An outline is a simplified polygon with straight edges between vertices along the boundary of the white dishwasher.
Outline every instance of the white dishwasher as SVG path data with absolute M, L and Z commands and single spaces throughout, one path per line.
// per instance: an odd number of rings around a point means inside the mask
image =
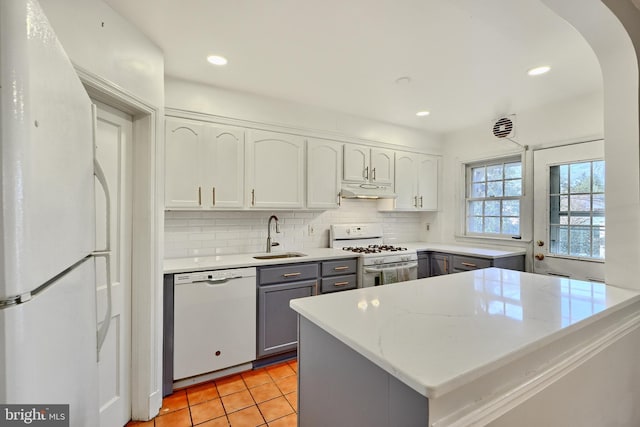
M 174 278 L 174 380 L 177 380 L 227 368 L 256 360 L 256 268 L 240 268 L 235 269 L 176 274 Z

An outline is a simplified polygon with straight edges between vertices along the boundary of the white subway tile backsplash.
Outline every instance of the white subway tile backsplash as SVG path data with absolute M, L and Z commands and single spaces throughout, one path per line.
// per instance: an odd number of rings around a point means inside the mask
M 275 228 L 272 224 L 272 240 L 281 243 L 277 250 L 296 250 L 329 246 L 329 228 L 331 224 L 358 223 L 382 223 L 386 242 L 399 243 L 421 240 L 427 214 L 415 212 L 378 212 L 376 201 L 344 199 L 339 209 L 324 211 L 209 211 L 204 212 L 190 211 L 165 211 L 165 258 L 172 258 L 228 254 L 265 252 L 268 219 L 273 213 L 279 218 L 281 233 L 275 233 Z M 313 225 L 314 235 L 310 236 L 308 232 L 309 224 Z

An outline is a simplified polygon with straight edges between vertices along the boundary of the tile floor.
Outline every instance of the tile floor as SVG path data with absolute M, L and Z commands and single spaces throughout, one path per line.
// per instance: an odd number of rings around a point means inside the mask
M 146 422 L 129 422 L 126 427 L 189 427 L 193 426 L 204 427 L 293 427 L 297 425 L 297 360 L 292 360 L 200 384 L 176 391 L 163 399 L 163 405 L 158 416 L 154 419 Z

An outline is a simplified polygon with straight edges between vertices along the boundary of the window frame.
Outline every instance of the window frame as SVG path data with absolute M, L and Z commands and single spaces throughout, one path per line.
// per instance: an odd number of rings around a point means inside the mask
M 514 154 L 463 163 L 464 185 L 463 202 L 464 206 L 462 207 L 463 219 L 462 224 L 464 237 L 511 240 L 522 241 L 524 220 L 527 216 L 523 214 L 526 208 L 525 195 L 526 181 L 525 164 L 525 159 L 522 153 L 515 155 Z M 472 173 L 472 169 L 480 167 L 488 167 L 498 165 L 504 165 L 514 163 L 519 163 L 521 170 L 520 180 L 521 182 L 521 192 L 519 196 L 482 197 L 483 198 L 471 197 L 473 180 Z M 519 203 L 519 213 L 518 217 L 519 225 L 519 234 L 496 233 L 474 232 L 469 231 L 469 220 L 472 216 L 470 215 L 469 208 L 470 202 L 477 201 L 500 201 L 500 226 L 502 230 L 502 218 L 516 218 L 508 216 L 504 217 L 502 214 L 502 201 L 507 201 L 516 199 Z M 503 173 L 501 180 L 504 193 L 504 182 L 510 180 L 505 178 Z M 482 219 L 487 218 L 483 211 Z

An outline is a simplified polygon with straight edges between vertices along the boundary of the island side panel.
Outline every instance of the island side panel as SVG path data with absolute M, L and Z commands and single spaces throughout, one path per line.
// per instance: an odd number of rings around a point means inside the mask
M 358 427 L 422 427 L 428 424 L 428 399 L 416 392 L 302 316 L 298 316 L 299 322 L 298 366 L 298 425 L 305 427 L 347 426 Z

